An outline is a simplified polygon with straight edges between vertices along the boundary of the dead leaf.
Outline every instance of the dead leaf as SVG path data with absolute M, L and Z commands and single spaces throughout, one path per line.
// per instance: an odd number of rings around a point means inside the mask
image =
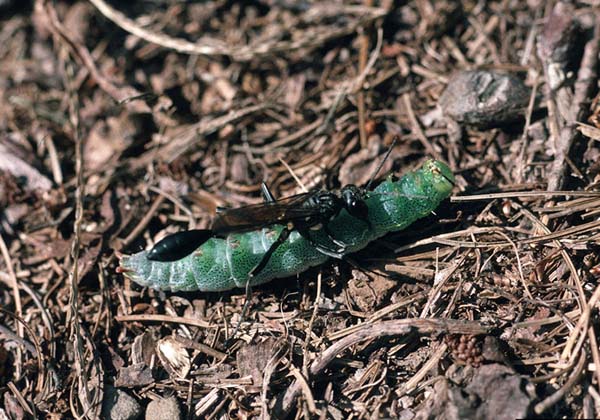
M 0 144 L 0 171 L 5 171 L 11 174 L 15 177 L 23 177 L 28 181 L 23 184 L 23 188 L 30 191 L 37 190 L 48 191 L 52 186 L 52 182 L 29 163 L 34 160 L 33 156 L 22 149 L 19 150 L 14 144 L 2 141 Z
M 186 348 L 172 337 L 170 336 L 159 340 L 156 347 L 156 352 L 162 364 L 165 369 L 173 379 L 184 379 L 189 373 L 191 366 L 190 358 Z

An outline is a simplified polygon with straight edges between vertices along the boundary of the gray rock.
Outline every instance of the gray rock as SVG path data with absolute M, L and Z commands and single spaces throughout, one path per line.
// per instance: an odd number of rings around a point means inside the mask
M 462 384 L 456 384 L 444 379 L 435 383 L 434 390 L 415 416 L 415 420 L 443 419 L 452 420 L 470 419 L 479 420 L 491 419 L 506 420 L 518 418 L 527 418 L 531 413 L 531 406 L 535 398 L 532 385 L 528 380 L 517 373 L 510 368 L 500 364 L 483 365 L 474 371 L 471 379 L 465 378 Z
M 134 420 L 140 417 L 142 410 L 140 404 L 131 396 L 122 390 L 111 387 L 107 387 L 104 397 L 102 411 L 102 418 L 109 420 Z
M 457 122 L 484 127 L 497 126 L 523 118 L 529 102 L 530 90 L 520 79 L 511 74 L 493 71 L 481 70 L 465 71 L 455 74 L 450 80 L 438 103 L 445 116 Z
M 153 401 L 148 404 L 146 411 L 145 420 L 181 420 L 181 411 L 177 399 L 173 396 L 159 399 Z

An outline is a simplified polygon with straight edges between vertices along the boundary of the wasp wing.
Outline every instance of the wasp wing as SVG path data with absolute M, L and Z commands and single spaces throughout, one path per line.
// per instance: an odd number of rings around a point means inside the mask
M 147 256 L 149 260 L 166 262 L 180 259 L 188 255 L 209 239 L 215 236 L 222 236 L 230 233 L 250 231 L 274 224 L 285 223 L 313 216 L 320 212 L 319 206 L 308 206 L 304 205 L 316 192 L 310 192 L 292 196 L 278 200 L 231 209 L 219 209 L 211 229 L 183 231 L 168 236 L 156 244 L 149 252 Z
M 243 232 L 256 229 L 275 224 L 284 224 L 288 222 L 313 216 L 319 214 L 320 210 L 319 206 L 309 206 L 305 205 L 310 198 L 314 196 L 315 192 L 308 192 L 280 199 L 273 202 L 268 202 L 231 209 L 225 210 L 217 214 L 211 228 L 215 234 L 220 235 L 236 232 Z

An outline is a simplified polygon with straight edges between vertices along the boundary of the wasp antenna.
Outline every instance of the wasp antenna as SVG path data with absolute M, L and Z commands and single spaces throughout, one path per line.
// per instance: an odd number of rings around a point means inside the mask
M 454 186 L 456 186 L 457 185 L 455 181 L 447 177 L 446 175 L 442 174 L 442 175 L 448 182 Z
M 454 186 L 458 185 L 454 182 L 456 181 L 451 179 L 439 169 L 438 168 L 434 168 L 435 173 L 441 176 L 447 181 Z
M 388 158 L 396 144 L 399 139 L 399 135 L 396 134 L 393 139 L 392 143 L 388 149 L 384 157 L 378 166 L 365 188 L 365 190 L 369 190 L 371 186 L 377 175 L 383 166 L 383 165 Z

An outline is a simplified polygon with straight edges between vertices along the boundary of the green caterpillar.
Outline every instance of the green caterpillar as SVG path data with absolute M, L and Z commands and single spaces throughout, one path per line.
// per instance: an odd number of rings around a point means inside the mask
M 136 283 L 156 289 L 176 291 L 222 291 L 245 287 L 251 270 L 261 261 L 263 256 L 285 227 L 277 225 L 255 231 L 230 234 L 225 239 L 213 238 L 204 243 L 191 254 L 177 261 L 167 262 L 152 261 L 147 258 L 147 251 L 121 256 L 119 271 Z M 390 177 L 366 195 L 365 201 L 368 207 L 368 223 L 351 216 L 344 210 L 327 225 L 336 239 L 348 245 L 345 254 L 361 250 L 374 240 L 390 232 L 401 230 L 433 211 L 452 191 L 454 184 L 454 176 L 447 165 L 439 161 L 429 160 L 424 163 L 421 169 L 406 174 L 396 182 Z M 275 279 L 294 275 L 325 262 L 329 257 L 319 251 L 306 239 L 294 230 L 288 239 L 279 246 L 269 260 L 264 269 L 251 278 L 250 286 L 262 284 Z M 331 240 L 320 231 L 314 231 L 313 240 L 318 244 L 331 245 Z

